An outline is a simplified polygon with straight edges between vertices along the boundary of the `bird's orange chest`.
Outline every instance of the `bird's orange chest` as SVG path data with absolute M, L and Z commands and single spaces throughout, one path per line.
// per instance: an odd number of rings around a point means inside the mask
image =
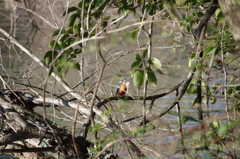
M 121 84 L 120 87 L 118 91 L 118 95 L 124 95 L 127 90 L 126 84 L 124 83 L 125 84 Z

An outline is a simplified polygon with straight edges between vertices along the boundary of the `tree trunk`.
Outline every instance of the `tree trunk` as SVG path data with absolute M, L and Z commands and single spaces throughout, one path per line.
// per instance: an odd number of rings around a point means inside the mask
M 239 9 L 240 11 L 240 1 L 238 0 L 219 0 L 219 3 L 225 17 L 227 24 L 229 25 L 230 31 L 232 34 L 234 38 L 238 45 L 239 47 L 240 45 L 240 14 Z

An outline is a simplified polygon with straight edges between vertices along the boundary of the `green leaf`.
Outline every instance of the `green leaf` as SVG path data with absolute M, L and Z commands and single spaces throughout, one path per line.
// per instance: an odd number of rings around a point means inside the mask
M 60 43 L 61 41 L 61 43 L 65 41 L 70 35 L 67 33 L 63 35 L 62 36 L 59 40 Z
M 109 20 L 111 16 L 108 16 L 104 17 L 104 18 L 102 22 L 101 21 L 101 25 L 103 28 L 107 27 L 108 23 Z
M 136 134 L 137 133 L 145 134 L 146 133 L 146 129 L 143 127 L 139 128 L 137 128 L 136 130 Z
M 147 80 L 155 86 L 156 86 L 157 82 L 157 79 L 154 72 L 150 69 L 152 68 L 148 68 L 147 71 Z
M 90 126 L 87 128 L 91 131 L 96 131 L 96 132 L 100 130 L 102 126 L 99 124 L 94 124 L 94 126 Z
M 62 66 L 61 72 L 62 76 L 65 76 L 67 73 L 69 69 L 69 64 L 67 62 L 63 64 L 65 65 Z
M 226 135 L 229 131 L 230 127 L 229 129 L 229 125 L 223 125 L 218 129 L 217 133 L 220 135 Z
M 156 58 L 150 58 L 149 60 L 149 64 L 155 67 L 160 70 L 162 69 L 162 66 L 160 61 Z
M 194 83 L 190 83 L 188 87 L 186 92 L 188 96 L 189 95 L 192 94 L 196 94 L 197 90 L 196 91 L 196 87 Z
M 58 61 L 62 61 L 58 63 L 60 64 L 57 66 L 57 74 L 61 77 L 66 75 L 69 69 L 69 65 L 65 58 L 63 58 Z
M 73 34 L 78 35 L 76 36 L 80 36 L 80 31 L 81 23 L 78 23 L 74 25 L 73 28 Z
M 143 70 L 135 70 L 133 80 L 133 84 L 134 82 L 135 87 L 139 89 L 142 85 L 144 81 L 145 75 L 143 74 L 145 74 Z
M 224 22 L 225 20 L 224 14 L 223 13 L 221 9 L 219 8 L 215 11 L 215 15 L 218 22 Z
M 78 39 L 71 38 L 69 42 L 69 46 L 70 45 L 74 44 L 77 40 Z
M 101 26 L 104 28 L 107 27 L 108 23 L 109 22 L 105 20 L 101 22 Z
M 137 67 L 141 67 L 142 63 L 141 61 L 135 61 L 131 66 L 131 68 Z
M 222 11 L 219 7 L 218 9 L 216 9 L 215 14 L 216 18 L 221 11 L 222 13 Z
M 49 46 L 51 49 L 60 50 L 61 48 L 61 47 L 57 41 L 56 40 L 52 40 L 49 44 Z
M 215 97 L 210 97 L 210 102 L 211 104 L 215 104 L 217 100 L 217 98 Z
M 73 34 L 73 27 L 72 26 L 68 28 L 66 32 L 70 34 Z
M 97 2 L 96 0 L 95 7 L 96 8 L 98 7 L 102 4 L 103 0 L 102 0 L 98 0 Z
M 75 60 L 71 60 L 67 62 L 69 63 L 68 64 L 69 66 L 78 70 L 80 70 L 80 66 L 78 62 Z
M 155 12 L 156 6 L 154 5 L 148 5 L 146 12 L 148 14 L 152 16 Z
M 107 16 L 103 19 L 105 20 L 109 20 L 111 17 L 112 16 Z
M 196 55 L 195 51 L 194 53 L 192 53 L 190 57 L 188 58 L 190 58 L 189 61 L 189 67 L 191 67 L 194 61 L 194 59 Z
M 203 17 L 205 14 L 202 12 L 198 12 L 197 15 L 199 17 Z
M 189 115 L 184 115 L 182 118 L 182 122 L 183 124 L 189 121 L 199 122 L 198 121 L 198 120 L 193 117 Z
M 73 38 L 68 38 L 65 42 L 66 45 L 68 46 L 76 42 L 78 40 Z
M 144 59 L 147 55 L 148 50 L 146 48 L 143 52 L 142 56 L 143 58 Z
M 130 72 L 131 78 L 134 78 L 134 75 L 136 71 L 136 69 L 132 69 Z
M 67 56 L 68 55 L 64 54 L 57 60 L 56 65 L 60 66 L 65 64 L 63 63 L 66 63 L 67 61 Z
M 134 40 L 135 39 L 139 30 L 139 27 L 135 27 L 137 28 L 134 28 L 131 34 L 131 36 Z
M 76 13 L 76 14 L 71 15 L 68 20 L 68 25 L 69 27 L 73 27 L 73 25 L 78 17 L 80 17 L 79 14 Z
M 135 59 L 138 61 L 142 61 L 142 59 L 140 55 L 138 54 L 137 53 Z
M 123 8 L 124 10 L 124 14 L 127 14 L 129 12 L 129 8 L 127 7 Z
M 91 28 L 96 26 L 98 24 L 95 22 L 89 22 L 89 27 Z
M 212 122 L 214 127 L 217 128 L 221 127 L 220 126 L 220 123 L 216 120 L 215 120 Z
M 195 97 L 193 101 L 192 102 L 193 107 L 197 102 L 197 96 L 196 99 Z
M 58 53 L 56 52 L 58 51 L 51 51 L 53 50 L 49 51 L 45 54 L 44 58 L 44 62 L 46 66 L 50 66 L 48 65 L 52 62 L 53 58 L 54 60 Z
M 208 151 L 204 151 L 204 159 L 212 159 L 211 153 Z
M 80 49 L 75 49 L 74 52 L 74 54 L 78 54 L 82 53 L 82 50 Z
M 67 9 L 63 14 L 64 17 L 65 15 L 75 11 L 77 10 L 81 10 L 79 8 L 75 7 L 70 7 L 69 9 L 68 7 L 68 11 Z
M 60 34 L 66 33 L 67 32 L 63 29 L 57 29 L 53 32 L 52 37 Z
M 66 50 L 63 52 L 69 54 L 73 52 L 73 48 L 70 48 Z

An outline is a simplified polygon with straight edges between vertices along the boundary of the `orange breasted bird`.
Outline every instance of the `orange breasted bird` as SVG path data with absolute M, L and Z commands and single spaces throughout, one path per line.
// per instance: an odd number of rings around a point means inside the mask
M 117 97 L 121 97 L 125 96 L 125 94 L 127 90 L 127 85 L 128 81 L 127 83 L 125 78 L 121 78 L 119 83 L 116 89 L 116 95 Z

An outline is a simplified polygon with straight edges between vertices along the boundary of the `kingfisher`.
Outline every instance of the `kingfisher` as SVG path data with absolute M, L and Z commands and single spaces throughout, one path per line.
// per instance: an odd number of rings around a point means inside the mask
M 127 87 L 129 83 L 128 81 L 127 83 L 125 78 L 121 78 L 118 85 L 116 89 L 116 96 L 119 97 L 124 97 L 127 90 Z

